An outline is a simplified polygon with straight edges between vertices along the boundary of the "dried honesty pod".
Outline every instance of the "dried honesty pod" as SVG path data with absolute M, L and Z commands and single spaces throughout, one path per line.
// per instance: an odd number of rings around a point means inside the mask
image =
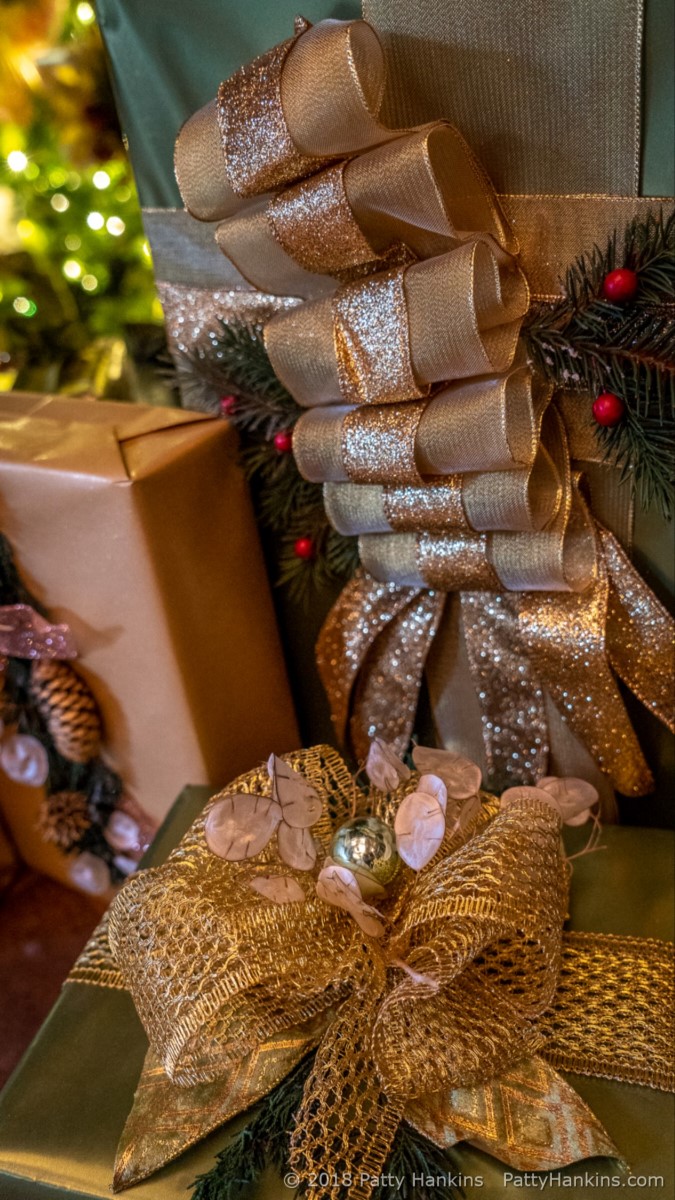
M 8 777 L 18 783 L 33 787 L 40 787 L 46 782 L 49 775 L 49 761 L 46 749 L 38 739 L 29 734 L 13 733 L 5 740 L 0 751 L 0 762 Z
M 454 831 L 467 829 L 482 806 L 477 793 L 481 780 L 480 769 L 455 753 L 416 747 L 416 762 L 437 762 L 440 770 L 421 773 L 414 790 L 400 802 L 393 828 L 377 816 L 354 816 L 334 832 L 330 849 L 316 880 L 316 894 L 320 899 L 347 912 L 367 935 L 380 938 L 385 930 L 384 917 L 367 901 L 384 898 L 402 860 L 413 870 L 421 871 L 434 857 L 443 843 L 448 822 Z M 317 846 L 310 831 L 322 814 L 322 800 L 306 779 L 273 754 L 266 764 L 272 785 L 270 797 L 239 793 L 227 796 L 214 805 L 205 822 L 205 838 L 211 852 L 231 862 L 254 858 L 266 847 L 276 832 L 280 858 L 295 870 L 312 871 L 316 864 Z M 413 774 L 390 745 L 377 738 L 371 744 L 366 765 L 367 776 L 378 790 L 393 791 Z M 259 875 L 249 881 L 249 887 L 270 902 L 282 905 L 307 899 L 302 886 L 291 875 Z
M 361 894 L 355 874 L 348 868 L 327 860 L 319 875 L 316 885 L 316 892 L 319 898 L 336 907 L 343 909 L 352 916 L 364 933 L 372 937 L 380 937 L 384 932 L 384 925 L 380 915 L 375 908 L 365 902 Z
M 449 797 L 458 800 L 464 800 L 476 795 L 480 789 L 482 781 L 481 770 L 475 763 L 452 751 L 420 746 L 415 746 L 412 754 L 415 765 L 420 772 L 436 774 L 444 783 Z
M 572 825 L 583 825 L 591 816 L 591 810 L 599 798 L 597 790 L 590 783 L 578 778 L 562 778 L 547 776 L 538 781 L 536 786 L 520 786 L 508 789 L 502 794 L 500 805 L 503 809 L 520 798 L 536 798 L 548 804 L 556 810 L 565 824 Z
M 265 848 L 276 831 L 280 856 L 288 865 L 301 870 L 311 870 L 316 863 L 316 848 L 308 829 L 321 817 L 323 802 L 307 780 L 275 755 L 271 755 L 267 765 L 272 785 L 272 797 L 240 793 L 227 796 L 215 804 L 208 815 L 205 824 L 205 840 L 212 853 L 228 861 L 242 861 L 256 856 Z
M 565 824 L 572 825 L 583 825 L 591 816 L 591 810 L 599 800 L 599 795 L 595 787 L 583 779 L 572 777 L 559 778 L 552 776 L 547 776 L 537 781 L 537 787 L 549 793 L 554 799 Z
M 394 791 L 401 782 L 407 781 L 411 776 L 411 771 L 396 752 L 393 747 L 379 738 L 374 738 L 370 745 L 365 765 L 365 771 L 372 785 L 379 790 L 386 792 Z
M 446 827 L 447 790 L 442 778 L 433 774 L 425 774 L 420 777 L 416 790 L 405 797 L 397 811 L 394 825 L 398 853 L 405 863 L 415 871 L 419 871 L 430 862 L 442 844 Z
M 301 886 L 292 876 L 266 876 L 260 875 L 250 881 L 249 887 L 267 899 L 279 905 L 305 901 L 305 894 Z

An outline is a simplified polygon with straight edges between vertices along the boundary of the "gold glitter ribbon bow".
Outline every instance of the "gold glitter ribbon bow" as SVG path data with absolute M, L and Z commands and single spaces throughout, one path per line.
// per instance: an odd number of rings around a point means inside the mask
M 294 36 L 224 82 L 217 100 L 186 123 L 176 146 L 177 176 L 186 205 L 200 219 L 225 218 L 216 232 L 220 246 L 255 287 L 297 295 L 307 301 L 273 317 L 265 328 L 266 347 L 277 376 L 306 411 L 294 429 L 294 455 L 303 476 L 326 485 L 326 511 L 337 529 L 359 533 L 363 573 L 348 586 L 327 621 L 316 651 L 339 735 L 349 724 L 359 754 L 375 732 L 402 747 L 410 733 L 425 663 L 449 593 L 460 593 L 463 654 L 482 732 L 482 766 L 509 781 L 532 781 L 546 769 L 554 707 L 588 748 L 613 785 L 630 796 L 648 792 L 652 781 L 613 678 L 617 673 L 660 719 L 670 723 L 668 638 L 673 632 L 658 603 L 590 516 L 572 477 L 566 431 L 550 389 L 524 362 L 517 341 L 529 302 L 529 288 L 512 255 L 518 249 L 491 185 L 460 134 L 444 121 L 409 130 L 388 130 L 377 117 L 384 88 L 384 60 L 377 36 L 367 23 L 326 21 L 312 27 L 301 21 Z M 438 703 L 453 703 L 447 655 L 443 666 L 447 679 Z M 655 636 L 642 657 L 641 618 Z
M 444 659 L 444 688 L 451 687 L 457 657 L 465 654 L 478 703 L 486 773 L 507 783 L 514 780 L 533 782 L 548 769 L 550 702 L 593 755 L 616 789 L 626 795 L 643 795 L 652 788 L 652 780 L 619 691 L 616 676 L 670 729 L 674 729 L 672 663 L 668 652 L 675 630 L 673 621 L 630 562 L 613 535 L 598 527 L 597 579 L 585 592 L 494 591 L 488 579 L 484 590 L 461 591 L 458 615 L 462 633 Z M 448 599 L 443 591 L 384 584 L 362 570 L 349 582 L 324 624 L 317 645 L 317 658 L 339 739 L 345 740 L 348 728 L 356 756 L 364 757 L 370 739 L 377 734 L 403 751 L 411 736 L 425 661 Z M 464 589 L 466 578 L 463 562 L 455 562 L 457 590 Z M 453 560 L 448 562 L 443 589 L 452 590 Z M 451 541 L 456 559 L 457 539 Z
M 670 952 L 666 944 L 583 934 L 563 935 L 568 875 L 561 844 L 559 814 L 537 794 L 520 793 L 506 809 L 486 793 L 464 821 L 449 824 L 437 856 L 417 874 L 403 867 L 379 908 L 387 927 L 379 939 L 362 933 L 349 914 L 319 899 L 306 872 L 290 870 L 271 844 L 253 859 L 229 863 L 209 852 L 203 831 L 210 806 L 230 794 L 270 795 L 269 773 L 262 768 L 240 778 L 210 803 L 163 867 L 140 873 L 126 884 L 109 913 L 109 940 L 122 981 L 131 992 L 151 1047 L 118 1153 L 114 1186 L 118 1190 L 157 1170 L 208 1132 L 264 1095 L 314 1046 L 316 1054 L 292 1134 L 292 1166 L 301 1179 L 353 1176 L 355 1196 L 367 1197 L 403 1118 L 444 1147 L 466 1138 L 515 1166 L 545 1169 L 592 1155 L 618 1155 L 605 1131 L 551 1064 L 669 1090 L 675 1083 L 667 1008 Z M 340 756 L 325 746 L 287 757 L 322 798 L 322 813 L 312 830 L 322 861 L 334 832 L 351 815 L 352 781 Z M 470 1128 L 463 1119 L 470 1101 L 511 1104 L 511 1114 L 526 1110 L 535 1092 L 540 1116 L 531 1130 L 524 1121 Z M 276 905 L 251 888 L 251 882 L 280 870 L 304 890 L 304 901 Z M 367 810 L 392 824 L 399 804 L 417 785 L 416 775 L 393 794 L 370 791 Z M 72 978 L 92 982 L 86 952 Z M 597 1007 L 603 1012 L 603 1044 L 594 1049 Z M 636 990 L 634 1006 L 623 995 L 628 976 Z M 330 1183 L 317 1196 L 333 1195 Z

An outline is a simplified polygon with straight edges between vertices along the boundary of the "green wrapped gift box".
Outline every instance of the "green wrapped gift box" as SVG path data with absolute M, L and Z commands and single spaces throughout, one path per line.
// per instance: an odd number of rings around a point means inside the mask
M 102 1200 L 109 1197 L 116 1145 L 132 1103 L 148 1043 L 127 992 L 68 982 L 51 1014 L 0 1098 L 0 1200 Z M 675 836 L 668 832 L 612 827 L 603 832 L 604 850 L 574 861 L 570 926 L 580 930 L 672 939 Z M 642 1195 L 671 1198 L 675 1184 L 674 1096 L 660 1091 L 569 1075 L 571 1083 L 603 1123 L 630 1166 L 633 1190 Z M 613 1160 L 594 1159 L 549 1175 L 521 1175 L 472 1148 L 460 1147 L 453 1157 L 466 1180 L 466 1199 L 532 1196 L 561 1187 L 576 1197 L 613 1196 L 618 1188 L 598 1181 L 621 1174 Z M 127 1194 L 139 1200 L 180 1200 L 196 1177 L 211 1168 L 216 1154 L 245 1119 L 240 1117 Z M 209 797 L 206 788 L 187 788 L 175 804 L 147 857 L 146 865 L 156 865 L 165 859 Z M 257 1191 L 255 1200 L 270 1200 L 292 1194 L 277 1178 L 268 1174 Z M 569 853 L 586 843 L 587 828 L 565 830 Z
M 173 173 L 173 143 L 183 121 L 215 95 L 220 81 L 244 63 L 290 35 L 297 8 L 295 0 L 258 0 L 253 9 L 227 0 L 202 0 L 187 7 L 181 0 L 98 0 L 97 11 L 109 54 L 122 122 L 128 139 L 160 285 L 175 284 L 222 292 L 247 290 L 247 285 L 214 247 L 212 225 L 200 225 L 183 212 Z M 640 139 L 640 194 L 665 197 L 675 192 L 675 165 L 673 161 L 675 73 L 671 51 L 675 26 L 675 0 L 646 0 L 642 27 Z M 337 591 L 318 595 L 307 614 L 277 590 L 276 603 L 303 739 L 307 743 L 333 740 L 325 696 L 316 673 L 312 652 L 317 633 Z M 672 741 L 648 712 L 629 699 L 631 714 L 660 789 L 654 802 L 624 805 L 623 818 L 637 824 L 672 824 L 672 817 L 666 799 L 675 771 Z M 634 561 L 649 583 L 666 602 L 673 592 L 674 567 L 672 527 L 655 512 L 635 514 L 632 543 Z M 638 6 L 602 2 L 596 6 L 595 44 L 584 52 L 584 78 L 594 77 L 595 62 L 606 62 L 605 31 L 622 19 L 641 27 Z M 306 0 L 300 11 L 309 20 L 358 18 L 362 7 L 358 0 Z M 454 37 L 452 4 L 438 10 L 427 0 L 415 5 L 415 22 L 437 20 L 453 49 L 468 37 L 465 27 Z M 543 110 L 547 96 L 562 96 L 569 111 L 591 103 L 591 99 L 558 87 L 548 78 L 535 98 L 530 90 L 522 101 L 531 112 Z M 431 76 L 415 82 L 414 117 L 453 116 L 452 111 L 437 112 L 430 97 L 440 92 Z M 564 0 L 544 20 L 552 25 L 550 39 L 569 38 L 579 0 Z M 405 6 L 398 0 L 365 0 L 364 11 L 386 23 L 395 7 L 398 25 L 404 24 Z M 598 516 L 628 542 L 630 523 L 625 503 L 620 521 L 599 507 Z M 587 137 L 579 151 L 579 171 L 592 170 L 590 144 L 598 134 L 589 115 Z M 615 79 L 599 73 L 596 86 L 601 91 L 620 81 Z M 479 17 L 483 7 L 473 0 L 461 10 Z M 398 68 L 395 36 L 390 65 L 394 74 Z M 170 330 L 173 322 L 163 293 Z M 633 45 L 626 32 L 622 46 Z

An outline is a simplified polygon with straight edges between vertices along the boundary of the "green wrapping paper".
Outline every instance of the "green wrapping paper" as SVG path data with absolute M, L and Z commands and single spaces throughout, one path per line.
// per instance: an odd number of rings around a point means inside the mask
M 179 0 L 148 0 L 141 6 L 130 0 L 99 0 L 98 12 L 112 65 L 119 105 L 152 241 L 159 279 L 177 279 L 177 255 L 183 233 L 199 231 L 202 250 L 210 241 L 213 230 L 192 220 L 179 210 L 180 200 L 173 175 L 173 142 L 184 120 L 214 95 L 221 79 L 290 33 L 297 8 L 287 0 L 259 0 L 252 20 L 251 11 L 224 0 L 200 0 L 197 10 L 186 11 Z M 675 192 L 675 165 L 672 154 L 675 77 L 670 49 L 675 28 L 675 0 L 645 0 L 642 51 L 642 70 L 640 192 L 644 195 L 667 195 Z M 308 615 L 298 609 L 278 590 L 275 600 L 304 742 L 335 740 L 314 661 L 314 641 L 324 618 L 337 594 L 337 588 L 317 596 Z M 637 707 L 630 712 L 664 797 L 623 807 L 622 818 L 636 823 L 673 824 L 672 811 L 666 797 L 673 777 L 673 742 L 648 713 Z M 654 513 L 635 513 L 633 559 L 649 585 L 667 604 L 672 598 L 675 576 L 672 527 Z M 204 253 L 192 278 L 180 278 L 182 283 L 225 289 L 245 286 L 233 268 L 217 255 L 208 258 L 219 282 L 204 273 Z M 357 0 L 308 0 L 301 11 L 311 22 L 327 17 L 346 19 L 361 15 Z M 621 534 L 618 512 L 626 507 L 612 500 L 607 511 L 598 510 L 598 518 Z M 172 221 L 172 235 L 159 238 L 158 228 Z M 597 87 L 612 86 L 601 70 Z M 593 466 L 596 477 L 607 473 L 605 467 Z M 162 38 L 155 36 L 161 22 Z
M 0 1198 L 10 1200 L 108 1200 L 116 1147 L 129 1110 L 148 1045 L 128 993 L 70 982 L 0 1098 Z M 613 827 L 603 833 L 604 850 L 575 861 L 570 923 L 573 929 L 671 939 L 673 935 L 672 885 L 675 863 L 675 836 L 669 833 Z M 627 1159 L 634 1176 L 661 1176 L 664 1182 L 636 1192 L 665 1200 L 672 1195 L 675 1178 L 673 1095 L 570 1074 L 569 1080 L 602 1123 Z M 241 1116 L 151 1178 L 125 1193 L 135 1200 L 181 1200 L 197 1175 L 211 1168 L 215 1155 L 247 1118 Z M 456 1154 L 457 1169 L 466 1177 L 482 1177 L 485 1186 L 468 1183 L 465 1188 L 467 1200 L 541 1196 L 538 1177 L 516 1173 L 476 1150 L 462 1146 Z M 144 864 L 157 865 L 164 860 L 208 799 L 208 788 L 188 788 L 175 803 Z M 560 1181 L 618 1175 L 616 1162 L 597 1158 L 554 1173 Z M 617 1188 L 561 1181 L 558 1185 L 578 1198 L 616 1195 Z M 254 1194 L 254 1200 L 278 1200 L 293 1193 L 269 1173 Z M 564 829 L 569 854 L 584 846 L 588 828 Z

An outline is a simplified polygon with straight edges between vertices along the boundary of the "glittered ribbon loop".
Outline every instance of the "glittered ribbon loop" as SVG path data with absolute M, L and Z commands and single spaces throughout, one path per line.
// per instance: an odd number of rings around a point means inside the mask
M 542 416 L 550 400 L 551 388 L 526 367 L 517 367 L 506 375 L 456 383 L 444 389 L 419 406 L 420 415 L 415 440 L 415 469 L 425 479 L 464 473 L 501 472 L 521 467 L 531 471 L 538 453 L 540 458 L 536 471 L 536 488 L 527 485 L 535 529 L 540 523 L 535 514 L 550 505 L 552 481 L 550 455 L 541 457 L 539 437 Z M 370 444 L 372 452 L 368 468 L 370 480 L 384 485 L 391 482 L 384 465 L 379 460 L 371 432 L 380 419 L 367 404 L 355 410 L 339 405 L 326 405 L 309 409 L 295 424 L 293 446 L 296 462 L 302 475 L 311 482 L 346 483 L 350 477 L 343 462 L 344 427 L 348 414 L 352 430 Z M 386 532 L 385 527 L 362 532 Z M 474 515 L 480 519 L 476 500 Z M 502 486 L 499 482 L 495 491 L 501 494 Z M 507 493 L 513 485 L 506 484 Z
M 420 398 L 428 392 L 429 383 L 423 384 L 416 378 L 411 353 L 411 335 L 403 269 L 376 275 L 362 282 L 343 286 L 335 295 L 332 306 L 335 359 L 341 399 L 347 404 L 370 404 L 393 403 Z
M 341 402 L 363 404 L 399 402 L 424 395 L 434 383 L 508 371 L 514 359 L 521 318 L 528 306 L 528 291 L 523 275 L 515 268 L 507 268 L 484 242 L 468 243 L 447 254 L 341 287 L 331 299 L 315 300 L 271 319 L 265 330 L 266 345 L 275 372 L 299 404 L 307 407 Z
M 369 484 L 384 477 L 399 485 L 422 483 L 416 464 L 415 449 L 418 428 L 425 404 L 408 403 L 367 408 L 368 419 L 364 423 L 360 418 L 363 411 L 357 408 L 347 413 L 342 424 L 342 460 L 349 479 L 355 484 Z
M 384 60 L 377 36 L 364 21 L 341 22 L 329 20 L 312 27 L 305 21 L 296 22 L 296 35 L 249 63 L 221 84 L 217 98 L 186 121 L 176 143 L 175 164 L 180 191 L 188 210 L 200 220 L 217 220 L 237 211 L 244 198 L 265 193 L 310 174 L 330 161 L 398 136 L 377 121 L 384 82 Z
M 559 501 L 560 482 L 550 457 L 542 446 L 533 470 L 518 470 L 470 475 L 454 475 L 423 484 L 416 469 L 408 484 L 392 483 L 385 485 L 361 486 L 374 476 L 382 479 L 379 456 L 371 452 L 362 478 L 351 484 L 327 483 L 324 487 L 324 502 L 328 519 L 336 530 L 346 536 L 374 533 L 411 532 L 423 528 L 428 532 L 445 533 L 455 529 L 478 532 L 487 530 L 524 531 L 540 530 L 554 518 Z M 357 453 L 363 440 L 363 431 L 359 425 Z M 360 410 L 353 410 L 350 416 L 361 415 Z
M 0 654 L 9 657 L 32 659 L 54 659 L 65 660 L 77 657 L 77 649 L 69 626 L 65 624 L 51 624 L 29 605 L 23 604 L 0 606 Z
M 345 282 L 376 271 L 445 253 L 469 238 L 482 238 L 504 255 L 517 249 L 489 182 L 458 131 L 445 122 L 404 135 L 287 187 L 256 211 L 244 210 L 220 224 L 215 236 L 223 252 L 253 286 L 275 294 L 293 294 L 308 299 L 334 289 L 336 279 Z

